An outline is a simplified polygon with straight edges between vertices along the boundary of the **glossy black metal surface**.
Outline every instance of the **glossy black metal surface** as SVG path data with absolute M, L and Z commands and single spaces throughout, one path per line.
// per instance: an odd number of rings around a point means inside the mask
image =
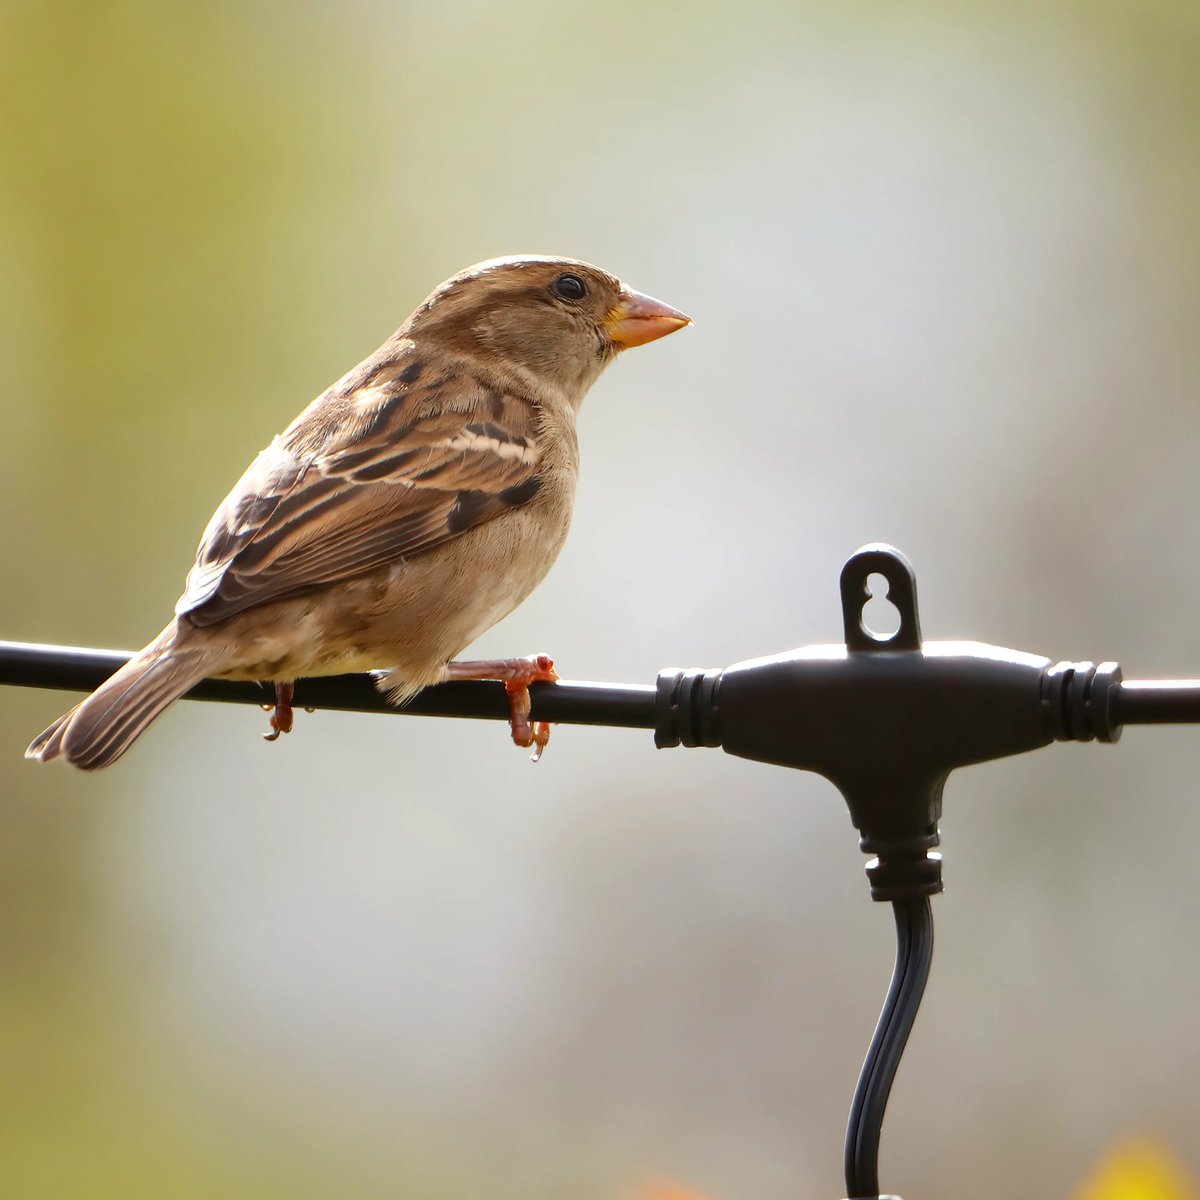
M 375 687 L 371 675 L 359 674 L 298 680 L 294 701 L 297 707 L 376 713 L 508 720 L 509 708 L 502 684 L 485 682 L 455 682 L 429 687 L 403 708 L 395 708 Z M 651 729 L 655 722 L 655 691 L 653 686 L 562 681 L 556 684 L 533 684 L 531 691 L 533 718 L 552 722 Z M 129 652 L 109 651 L 0 641 L 0 684 L 77 691 L 92 691 L 129 659 Z M 205 680 L 186 694 L 185 699 L 254 704 L 274 703 L 274 689 L 264 683 Z

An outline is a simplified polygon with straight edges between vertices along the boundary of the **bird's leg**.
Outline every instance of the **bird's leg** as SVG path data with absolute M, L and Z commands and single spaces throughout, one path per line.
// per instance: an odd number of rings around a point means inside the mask
M 294 694 L 294 686 L 292 682 L 275 682 L 275 706 L 261 705 L 264 711 L 271 713 L 269 720 L 271 732 L 262 734 L 264 739 L 271 742 L 276 741 L 281 733 L 290 733 L 293 727 L 294 713 L 292 702 Z
M 550 728 L 548 722 L 530 721 L 531 700 L 528 688 L 533 682 L 554 682 L 558 680 L 553 661 L 547 654 L 536 654 L 521 658 L 456 662 L 448 662 L 446 679 L 451 680 L 497 680 L 503 683 L 509 700 L 512 740 L 520 747 L 533 747 L 531 761 L 537 762 L 549 740 Z

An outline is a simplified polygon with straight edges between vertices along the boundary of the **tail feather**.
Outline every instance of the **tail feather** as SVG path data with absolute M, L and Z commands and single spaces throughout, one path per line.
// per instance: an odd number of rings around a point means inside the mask
M 32 742 L 25 752 L 25 758 L 43 761 L 50 761 L 62 755 L 62 739 L 66 727 L 81 705 L 78 705 L 67 713 L 60 717 Z
M 135 656 L 87 698 L 55 722 L 28 746 L 25 757 L 45 762 L 61 756 L 82 769 L 94 769 L 111 764 L 121 757 L 161 712 L 208 673 L 214 659 L 203 647 L 183 648 L 171 645 L 170 629 Z

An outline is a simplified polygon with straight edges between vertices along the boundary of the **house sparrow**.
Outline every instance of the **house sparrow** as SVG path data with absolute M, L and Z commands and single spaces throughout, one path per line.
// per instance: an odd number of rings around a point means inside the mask
M 549 728 L 529 721 L 529 683 L 557 678 L 547 656 L 480 662 L 451 662 L 468 644 L 517 606 L 543 578 L 565 542 L 579 467 L 575 417 L 585 392 L 620 350 L 656 339 L 692 323 L 681 311 L 634 291 L 598 267 L 567 258 L 523 256 L 492 260 L 467 269 L 439 286 L 384 345 L 320 396 L 256 458 L 208 523 L 174 618 L 149 645 L 32 743 L 25 756 L 43 761 L 61 757 L 84 769 L 116 762 L 164 709 L 205 676 L 276 682 L 271 739 L 291 728 L 291 681 L 301 677 L 385 668 L 378 685 L 399 704 L 431 683 L 452 679 L 499 679 L 509 690 L 514 741 L 541 753 Z

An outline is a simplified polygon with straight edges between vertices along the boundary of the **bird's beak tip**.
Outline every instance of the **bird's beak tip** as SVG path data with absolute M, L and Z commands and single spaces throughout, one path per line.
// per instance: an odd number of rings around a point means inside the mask
M 626 290 L 607 316 L 605 324 L 611 339 L 621 349 L 645 344 L 696 323 L 691 317 L 663 302 L 632 290 Z

